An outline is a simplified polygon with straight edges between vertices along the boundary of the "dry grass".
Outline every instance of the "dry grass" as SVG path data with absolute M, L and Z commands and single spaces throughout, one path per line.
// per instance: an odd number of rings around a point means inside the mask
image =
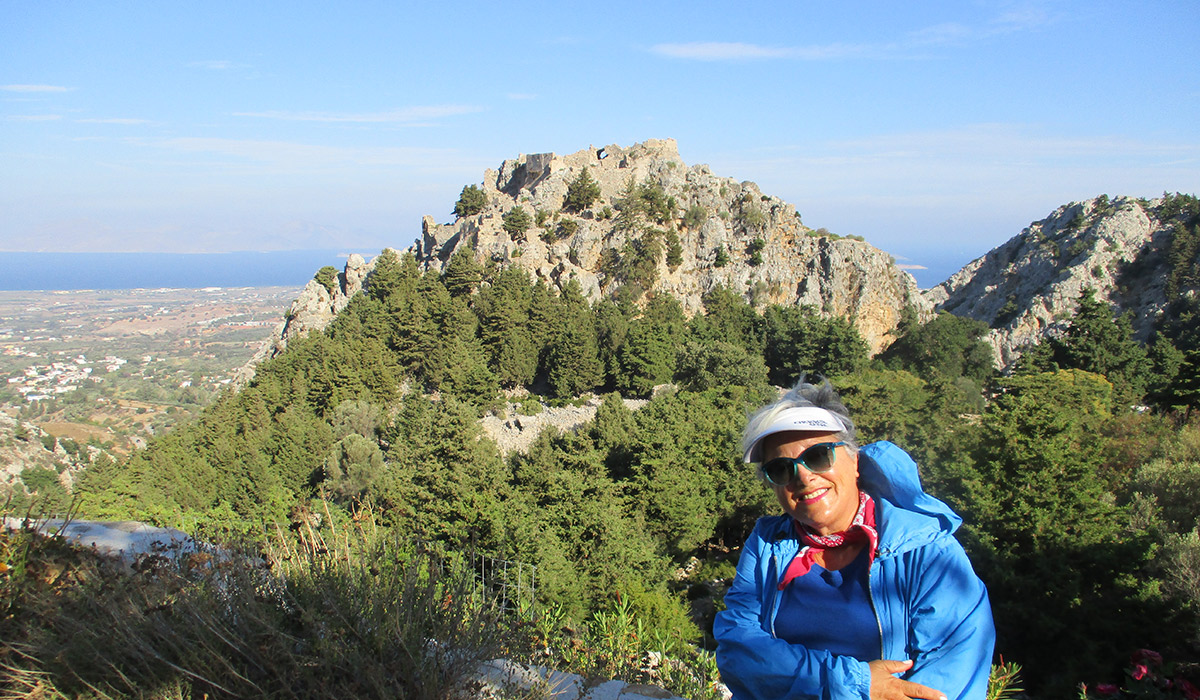
M 446 698 L 478 661 L 503 655 L 512 633 L 502 612 L 479 595 L 471 572 L 453 560 L 417 550 L 364 520 L 342 533 L 307 531 L 298 537 L 279 535 L 271 547 L 230 549 L 178 560 L 144 559 L 133 571 L 58 541 L 20 532 L 0 534 L 0 698 Z

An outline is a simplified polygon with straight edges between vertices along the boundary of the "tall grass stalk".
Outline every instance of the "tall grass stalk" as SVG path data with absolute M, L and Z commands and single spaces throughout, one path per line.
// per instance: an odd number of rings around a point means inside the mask
M 504 613 L 481 592 L 463 558 L 437 557 L 376 526 L 370 515 L 357 518 L 341 530 L 305 528 L 297 538 L 279 533 L 269 547 L 235 547 L 178 560 L 146 558 L 132 572 L 124 565 L 28 532 L 0 532 L 0 556 L 6 557 L 0 590 L 0 698 L 414 698 L 446 698 L 480 661 L 504 655 L 510 634 Z

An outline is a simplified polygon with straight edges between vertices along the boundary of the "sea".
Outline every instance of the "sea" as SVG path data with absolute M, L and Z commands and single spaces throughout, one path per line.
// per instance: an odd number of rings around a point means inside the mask
M 291 250 L 287 251 L 215 253 L 96 253 L 0 252 L 0 290 L 11 291 L 40 290 L 97 290 L 224 287 L 228 288 L 289 286 L 302 287 L 320 268 L 329 265 L 342 271 L 350 254 L 358 253 L 369 259 L 379 254 L 379 250 Z
M 303 286 L 322 267 L 328 265 L 342 270 L 350 254 L 358 253 L 368 260 L 379 254 L 380 250 L 291 250 L 287 251 L 215 253 L 100 253 L 0 252 L 0 291 L 46 290 L 98 290 L 175 288 Z M 926 252 L 896 258 L 924 289 L 940 284 L 974 257 L 962 252 Z

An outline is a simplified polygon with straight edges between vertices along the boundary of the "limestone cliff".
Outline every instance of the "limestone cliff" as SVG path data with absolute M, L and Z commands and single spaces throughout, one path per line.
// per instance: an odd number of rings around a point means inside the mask
M 561 288 L 574 278 L 591 300 L 616 294 L 629 282 L 613 270 L 653 239 L 661 249 L 642 276 L 647 285 L 639 292 L 666 293 L 677 297 L 688 315 L 701 310 L 703 294 L 722 284 L 755 304 L 809 305 L 826 315 L 851 318 L 874 353 L 891 343 L 903 307 L 912 306 L 925 318 L 933 311 L 910 275 L 896 267 L 890 255 L 860 240 L 844 239 L 807 228 L 792 204 L 762 193 L 754 183 L 715 176 L 706 165 L 687 166 L 680 158 L 674 139 L 649 140 L 626 148 L 614 145 L 559 156 L 552 153 L 522 155 L 486 172 L 481 187 L 485 199 L 480 211 L 441 225 L 431 216 L 423 217 L 422 238 L 409 249 L 423 269 L 441 271 L 459 248 L 472 249 L 479 261 L 518 267 Z M 239 376 L 241 383 L 253 376 L 253 365 L 282 351 L 292 337 L 326 326 L 354 294 L 369 286 L 374 263 L 352 255 L 332 291 L 312 280 L 287 312 L 285 324 Z M 599 198 L 579 211 L 564 206 L 568 188 L 586 169 L 599 188 Z M 660 217 L 632 221 L 627 202 L 635 190 L 656 199 Z M 519 206 L 533 221 L 528 230 L 512 233 L 504 227 L 504 216 Z M 666 249 L 677 239 L 676 260 Z
M 1148 200 L 1101 197 L 1065 205 L 970 264 L 943 283 L 925 292 L 926 298 L 940 310 L 984 321 L 992 328 L 986 339 L 993 346 L 999 366 L 1008 366 L 1018 358 L 1023 347 L 1050 333 L 1058 333 L 1073 314 L 1082 290 L 1090 288 L 1120 312 L 1132 311 L 1135 337 L 1145 342 L 1168 303 L 1165 290 L 1168 268 L 1167 251 L 1173 223 L 1162 199 Z
M 234 373 L 233 379 L 235 386 L 241 386 L 253 378 L 256 365 L 283 352 L 290 340 L 314 330 L 322 330 L 348 304 L 351 297 L 363 290 L 365 280 L 373 266 L 358 254 L 351 254 L 343 270 L 338 274 L 331 289 L 314 279 L 310 280 L 287 310 L 284 320 L 276 327 L 268 341 L 264 343 L 249 362 Z
M 625 148 L 613 145 L 583 150 L 569 155 L 541 154 L 520 156 L 486 172 L 482 186 L 487 202 L 480 212 L 440 226 L 426 215 L 416 255 L 425 267 L 440 270 L 459 247 L 472 245 L 479 260 L 521 267 L 534 276 L 562 286 L 574 278 L 592 299 L 617 293 L 623 285 L 611 265 L 642 241 L 647 234 L 678 238 L 678 260 L 659 255 L 648 291 L 672 294 L 689 314 L 702 310 L 702 295 L 721 284 L 756 304 L 809 305 L 827 315 L 852 318 L 874 352 L 890 343 L 902 309 L 909 304 L 925 315 L 930 310 L 911 275 L 897 268 L 889 255 L 861 241 L 821 235 L 805 226 L 794 206 L 761 192 L 754 183 L 715 176 L 706 165 L 687 166 L 679 157 L 675 140 L 651 140 Z M 661 193 L 670 212 L 662 219 L 636 227 L 621 219 L 632 188 L 650 188 Z M 586 168 L 599 187 L 599 199 L 579 213 L 563 209 L 568 187 Z M 506 232 L 502 219 L 516 206 L 542 221 L 521 235 Z

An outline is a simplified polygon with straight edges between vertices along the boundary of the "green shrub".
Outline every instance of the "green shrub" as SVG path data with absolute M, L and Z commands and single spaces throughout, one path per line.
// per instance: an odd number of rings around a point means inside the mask
M 729 263 L 729 254 L 723 246 L 718 248 L 714 260 L 714 267 L 722 268 Z
M 746 246 L 746 252 L 749 257 L 749 264 L 756 266 L 762 264 L 762 256 L 761 252 L 764 248 L 766 244 L 765 240 L 761 238 L 755 238 Z
M 531 416 L 540 414 L 544 410 L 544 406 L 541 401 L 537 396 L 527 394 L 520 399 L 517 403 L 516 409 L 519 415 Z
M 1090 242 L 1084 238 L 1081 237 L 1076 239 L 1067 249 L 1067 258 L 1072 259 L 1087 251 L 1090 246 Z
M 676 205 L 674 198 L 668 196 L 660 183 L 649 181 L 638 183 L 630 176 L 616 205 L 618 211 L 617 224 L 621 230 L 632 232 L 640 230 L 656 224 L 663 225 L 673 218 Z
M 708 213 L 706 209 L 702 205 L 696 204 L 688 208 L 683 217 L 683 224 L 690 229 L 695 229 L 700 227 L 707 221 Z
M 511 209 L 503 216 L 502 223 L 503 229 L 515 240 L 523 238 L 525 232 L 533 225 L 533 219 L 525 209 L 519 205 Z
M 595 611 L 582 627 L 579 636 L 567 637 L 563 630 L 571 627 L 560 609 L 544 612 L 535 622 L 537 646 L 551 651 L 550 662 L 557 667 L 594 678 L 616 678 L 627 682 L 653 684 L 685 697 L 701 700 L 715 700 L 720 697 L 716 691 L 719 675 L 713 654 L 696 648 L 688 642 L 698 636 L 698 631 L 688 619 L 681 602 L 661 592 L 637 590 L 618 595 L 607 608 Z M 662 663 L 656 669 L 643 663 L 649 653 L 662 654 Z
M 486 197 L 482 189 L 475 185 L 468 185 L 463 188 L 461 192 L 460 197 L 456 203 L 453 210 L 454 215 L 459 218 L 472 215 L 477 214 L 483 209 L 486 204 Z
M 666 261 L 670 270 L 674 271 L 681 264 L 682 260 L 683 249 L 678 234 L 673 230 L 669 230 L 666 235 L 667 249 Z
M 548 228 L 540 235 L 541 239 L 546 242 L 551 244 L 575 234 L 578 230 L 579 226 L 579 222 L 574 219 L 563 219 L 556 227 Z
M 332 295 L 337 284 L 338 272 L 336 268 L 332 266 L 324 266 L 317 271 L 313 278 L 326 289 Z

